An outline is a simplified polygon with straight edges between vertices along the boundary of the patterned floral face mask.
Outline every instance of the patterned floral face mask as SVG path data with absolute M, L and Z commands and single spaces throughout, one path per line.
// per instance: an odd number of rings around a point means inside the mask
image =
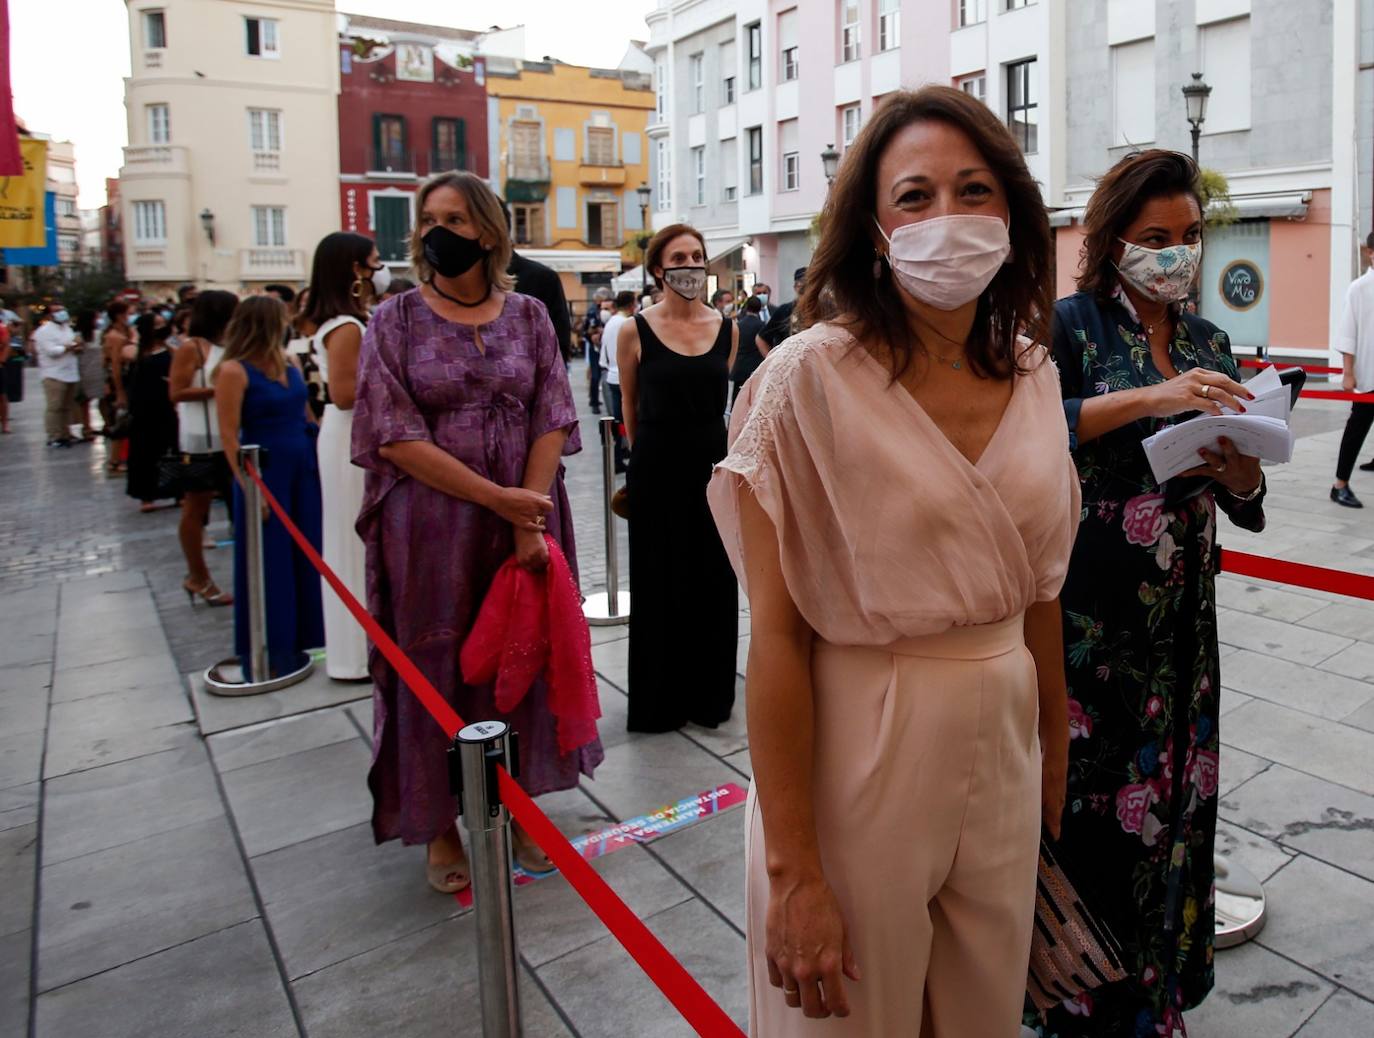
M 1120 239 L 1124 247 L 1120 262 L 1116 265 L 1121 276 L 1133 287 L 1152 299 L 1166 303 L 1179 301 L 1186 297 L 1199 269 L 1202 253 L 1202 243 L 1182 244 L 1159 249 L 1152 249 Z

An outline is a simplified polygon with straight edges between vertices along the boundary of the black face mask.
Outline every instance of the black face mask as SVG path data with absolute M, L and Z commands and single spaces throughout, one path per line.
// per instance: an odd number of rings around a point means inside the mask
M 461 276 L 485 256 L 488 250 L 484 249 L 478 240 L 461 236 L 441 226 L 436 226 L 424 235 L 422 242 L 425 259 L 439 275 L 450 278 Z

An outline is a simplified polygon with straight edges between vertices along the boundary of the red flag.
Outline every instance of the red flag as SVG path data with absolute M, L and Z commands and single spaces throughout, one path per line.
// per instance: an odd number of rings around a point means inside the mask
M 10 29 L 8 13 L 8 0 L 0 0 L 0 176 L 23 176 L 24 170 L 18 140 L 17 126 L 13 108 L 10 67 Z

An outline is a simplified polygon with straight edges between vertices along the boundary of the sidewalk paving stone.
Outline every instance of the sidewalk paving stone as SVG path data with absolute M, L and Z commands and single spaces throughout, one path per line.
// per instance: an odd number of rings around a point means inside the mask
M 0 832 L 0 891 L 4 892 L 0 900 L 0 937 L 30 929 L 33 923 L 33 903 L 38 827 L 35 822 Z
M 317 664 L 312 673 L 299 683 L 277 691 L 249 696 L 217 696 L 206 691 L 203 680 L 205 668 L 185 675 L 185 681 L 194 705 L 195 715 L 202 734 L 208 735 L 280 718 L 371 698 L 373 688 L 368 683 L 336 681 L 328 677 L 322 664 Z M 222 658 L 230 658 L 233 654 L 231 649 L 225 651 Z M 218 661 L 206 660 L 206 667 Z
M 199 938 L 39 996 L 35 1038 L 71 1038 L 85 1034 L 107 1038 L 151 1038 L 155 1036 L 202 1038 L 298 1038 L 298 1032 L 260 921 L 254 920 Z
M 1374 700 L 1374 685 L 1242 648 L 1225 660 L 1223 680 L 1226 688 L 1333 720 L 1339 720 Z
M 712 788 L 722 782 L 735 781 L 735 774 L 715 756 L 679 734 L 669 732 L 633 740 L 610 748 L 595 780 L 582 780 L 586 792 L 620 819 L 631 818 Z
M 1374 642 L 1374 603 L 1348 602 L 1330 604 L 1302 619 L 1302 625 L 1366 642 Z
M 1338 991 L 1319 1009 L 1297 1033 L 1293 1038 L 1356 1038 L 1360 1036 L 1374 1035 L 1374 1003 L 1362 1000 L 1346 991 Z
M 304 1024 L 311 1038 L 375 1038 L 384 1034 L 408 1038 L 451 1038 L 455 1035 L 480 1033 L 480 999 L 477 981 L 475 916 L 468 913 L 330 967 L 296 982 L 295 987 Z M 571 1035 L 527 970 L 520 969 L 520 993 L 525 1038 L 561 1038 Z
M 1368 922 L 1374 915 L 1374 883 L 1301 854 L 1265 883 L 1269 907 L 1267 924 L 1257 939 L 1259 943 L 1349 989 L 1367 1000 L 1374 1000 L 1374 929 Z
M 1231 645 L 1307 665 L 1321 664 L 1352 644 L 1350 639 L 1231 609 L 1218 608 L 1219 639 Z
M 37 822 L 40 785 L 36 782 L 27 785 L 23 785 L 0 790 L 0 832 Z
M 1326 979 L 1253 942 L 1218 954 L 1216 987 L 1201 1006 L 1187 1014 L 1188 1034 L 1203 1038 L 1288 1038 L 1312 1016 L 1335 989 Z
M 30 994 L 30 974 L 33 937 L 29 929 L 0 937 L 0 1038 L 28 1038 L 28 1025 Z
M 222 779 L 248 855 L 253 857 L 366 821 L 371 817 L 371 798 L 365 781 L 371 754 L 360 740 L 332 744 L 223 773 Z
M 343 710 L 336 708 L 284 718 L 211 736 L 207 739 L 217 770 L 226 772 L 307 750 L 359 738 L 359 732 Z
M 1219 819 L 1216 837 L 1216 852 L 1250 871 L 1262 884 L 1293 859 L 1296 852 L 1236 824 Z
M 105 694 L 71 702 L 54 703 L 50 710 L 47 750 L 44 765 L 44 778 L 51 778 L 186 745 L 197 740 L 189 705 L 178 690 L 170 686 L 156 686 L 151 688 Z
M 1374 644 L 1362 641 L 1358 641 L 1319 664 L 1321 669 L 1366 682 L 1374 682 Z
M 0 734 L 0 790 L 33 783 L 41 777 L 43 741 L 30 733 L 21 732 L 14 734 Z
M 743 805 L 655 841 L 651 846 L 653 854 L 661 859 L 690 885 L 696 894 L 722 914 L 741 932 L 745 929 L 745 879 L 744 846 L 748 809 Z
M 1374 796 L 1374 734 L 1265 701 L 1256 699 L 1231 713 L 1226 717 L 1225 736 L 1228 743 L 1245 751 Z
M 1325 862 L 1374 881 L 1374 797 L 1277 765 L 1225 797 L 1220 808 L 1222 816 L 1237 824 Z
M 52 702 L 59 703 L 78 701 L 106 694 L 137 691 L 151 687 L 178 687 L 180 678 L 167 653 L 160 651 L 109 663 L 88 665 L 80 668 L 59 669 L 53 674 Z
M 42 868 L 38 980 L 40 990 L 50 990 L 255 917 L 258 912 L 231 831 L 220 817 Z
M 1270 767 L 1272 762 L 1266 759 L 1237 749 L 1226 742 L 1225 736 L 1230 734 L 1223 728 L 1223 739 L 1220 752 L 1219 779 L 1218 789 L 1220 797 L 1226 797 L 1231 790 L 1235 789 Z
M 190 736 L 184 746 L 135 759 L 47 780 L 44 803 L 44 862 L 49 865 L 223 816 L 223 804 L 204 747 Z
M 1217 582 L 1217 603 L 1219 607 L 1267 617 L 1284 622 L 1298 622 L 1326 608 L 1321 601 L 1280 589 L 1238 580 L 1223 579 Z

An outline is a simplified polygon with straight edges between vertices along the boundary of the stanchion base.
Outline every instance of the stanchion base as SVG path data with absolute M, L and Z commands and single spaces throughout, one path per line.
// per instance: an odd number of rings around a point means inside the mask
M 297 653 L 297 669 L 264 681 L 248 682 L 243 680 L 243 668 L 238 657 L 229 658 L 213 665 L 205 672 L 204 679 L 207 692 L 219 696 L 231 697 L 257 695 L 282 689 L 303 681 L 313 670 L 314 662 L 308 653 Z
M 1217 949 L 1233 947 L 1251 940 L 1261 932 L 1266 922 L 1266 897 L 1261 884 L 1249 870 L 1221 854 L 1214 856 L 1215 882 L 1215 923 L 1214 944 Z
M 584 616 L 590 626 L 612 626 L 628 624 L 630 616 L 630 593 L 626 590 L 620 590 L 617 595 L 618 612 L 612 613 L 609 607 L 609 595 L 605 592 L 599 592 L 587 597 L 583 604 Z

